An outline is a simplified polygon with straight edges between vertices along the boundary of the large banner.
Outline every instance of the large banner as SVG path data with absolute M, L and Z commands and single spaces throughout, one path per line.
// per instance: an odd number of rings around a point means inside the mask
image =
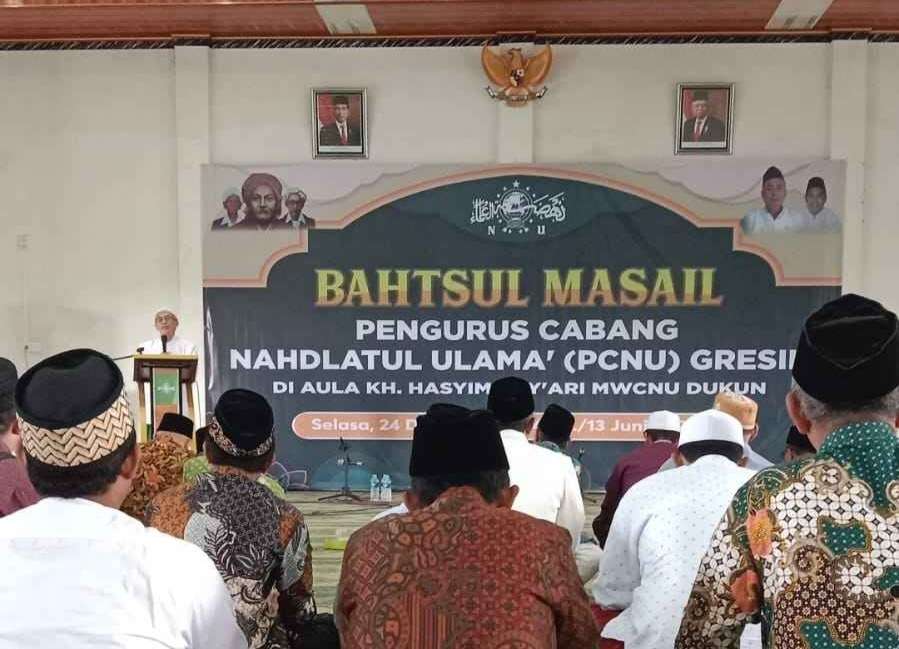
M 539 411 L 552 402 L 578 413 L 571 450 L 582 455 L 594 487 L 602 486 L 617 458 L 640 442 L 646 413 L 663 408 L 686 414 L 709 408 L 717 391 L 729 389 L 747 394 L 760 403 L 761 434 L 752 446 L 774 461 L 781 457 L 788 421 L 782 401 L 790 383 L 792 352 L 805 315 L 840 292 L 844 164 L 830 161 L 756 161 L 708 159 L 623 165 L 426 166 L 333 162 L 281 167 L 207 166 L 204 171 L 204 276 L 208 402 L 232 387 L 247 387 L 268 396 L 276 414 L 277 460 L 291 470 L 305 470 L 312 487 L 332 488 L 342 483 L 340 437 L 351 445 L 353 487 L 367 487 L 371 473 L 390 474 L 395 485 L 404 486 L 415 416 L 436 401 L 484 408 L 490 381 L 508 374 L 531 381 Z

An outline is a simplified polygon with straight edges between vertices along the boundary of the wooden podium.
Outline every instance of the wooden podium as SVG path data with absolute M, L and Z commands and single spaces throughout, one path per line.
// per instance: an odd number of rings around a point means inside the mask
M 197 355 L 153 354 L 135 354 L 133 377 L 138 386 L 140 420 L 143 425 L 140 440 L 145 441 L 151 439 L 163 415 L 168 411 L 186 415 L 196 422 L 196 416 L 193 392 L 196 377 Z M 147 386 L 149 386 L 149 411 L 152 415 L 149 425 L 147 421 Z M 182 396 L 183 391 L 186 395 L 186 405 Z

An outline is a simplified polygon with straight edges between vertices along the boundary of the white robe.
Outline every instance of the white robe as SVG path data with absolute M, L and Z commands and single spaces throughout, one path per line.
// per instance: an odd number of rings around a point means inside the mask
M 637 483 L 625 495 L 618 506 L 605 547 L 599 575 L 593 589 L 594 600 L 604 608 L 622 610 L 621 614 L 605 626 L 602 636 L 625 642 L 626 649 L 669 649 L 673 647 L 700 562 L 705 554 L 715 530 L 737 490 L 754 475 L 753 471 L 741 468 L 722 455 L 701 456 L 694 464 L 653 475 Z
M 513 505 L 514 510 L 554 523 L 568 530 L 572 540 L 572 549 L 579 544 L 584 525 L 584 509 L 578 479 L 573 465 L 569 457 L 528 442 L 524 434 L 516 430 L 506 429 L 500 433 L 510 467 L 509 471 L 510 483 L 520 488 Z
M 191 342 L 176 335 L 171 339 L 167 341 L 166 349 L 167 353 L 179 355 L 197 355 L 197 347 Z M 143 348 L 143 354 L 162 354 L 162 342 L 160 337 L 142 342 L 139 347 Z

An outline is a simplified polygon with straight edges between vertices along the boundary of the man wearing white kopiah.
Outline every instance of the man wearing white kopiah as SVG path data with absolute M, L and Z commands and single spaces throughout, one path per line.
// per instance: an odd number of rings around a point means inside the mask
M 616 510 L 622 498 L 633 485 L 658 471 L 665 461 L 671 458 L 677 442 L 681 426 L 680 417 L 675 413 L 663 410 L 652 412 L 648 418 L 643 432 L 644 443 L 619 459 L 605 485 L 606 492 L 603 499 L 600 512 L 592 524 L 595 537 L 601 547 L 605 545 Z
M 608 537 L 598 579 L 593 588 L 594 599 L 602 608 L 623 611 L 603 628 L 602 636 L 624 642 L 626 649 L 669 649 L 673 646 L 698 566 L 710 542 L 713 533 L 736 491 L 755 474 L 737 465 L 744 452 L 743 430 L 737 418 L 718 410 L 707 410 L 689 418 L 682 426 L 675 456 L 679 469 L 649 476 L 632 487 L 620 502 Z
M 163 309 L 155 314 L 154 326 L 159 334 L 157 338 L 148 340 L 141 343 L 140 348 L 144 354 L 156 354 L 167 353 L 181 355 L 197 355 L 197 347 L 191 342 L 176 335 L 177 328 L 179 324 L 177 316 L 171 310 Z M 165 349 L 163 349 L 163 337 L 165 337 Z
M 500 434 L 509 465 L 510 484 L 518 486 L 519 490 L 512 509 L 554 523 L 568 530 L 571 537 L 573 549 L 579 545 L 584 523 L 584 509 L 578 480 L 571 460 L 566 456 L 530 443 L 527 436 L 535 424 L 533 395 L 529 382 L 516 377 L 506 377 L 491 383 L 488 399 L 488 409 L 498 420 L 502 429 Z
M 747 468 L 756 471 L 760 471 L 773 465 L 770 461 L 758 453 L 751 447 L 750 443 L 757 438 L 759 431 L 757 420 L 758 412 L 758 404 L 747 396 L 728 391 L 722 391 L 715 396 L 713 408 L 731 415 L 739 421 L 743 429 L 745 461 L 743 465 Z M 677 467 L 673 457 L 658 470 L 663 471 Z

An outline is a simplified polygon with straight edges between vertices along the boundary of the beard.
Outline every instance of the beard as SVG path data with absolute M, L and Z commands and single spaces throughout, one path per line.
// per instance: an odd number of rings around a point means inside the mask
M 263 222 L 270 222 L 279 216 L 281 212 L 281 206 L 279 202 L 274 208 L 261 207 L 258 211 L 251 208 L 248 211 L 248 216 L 255 220 Z

